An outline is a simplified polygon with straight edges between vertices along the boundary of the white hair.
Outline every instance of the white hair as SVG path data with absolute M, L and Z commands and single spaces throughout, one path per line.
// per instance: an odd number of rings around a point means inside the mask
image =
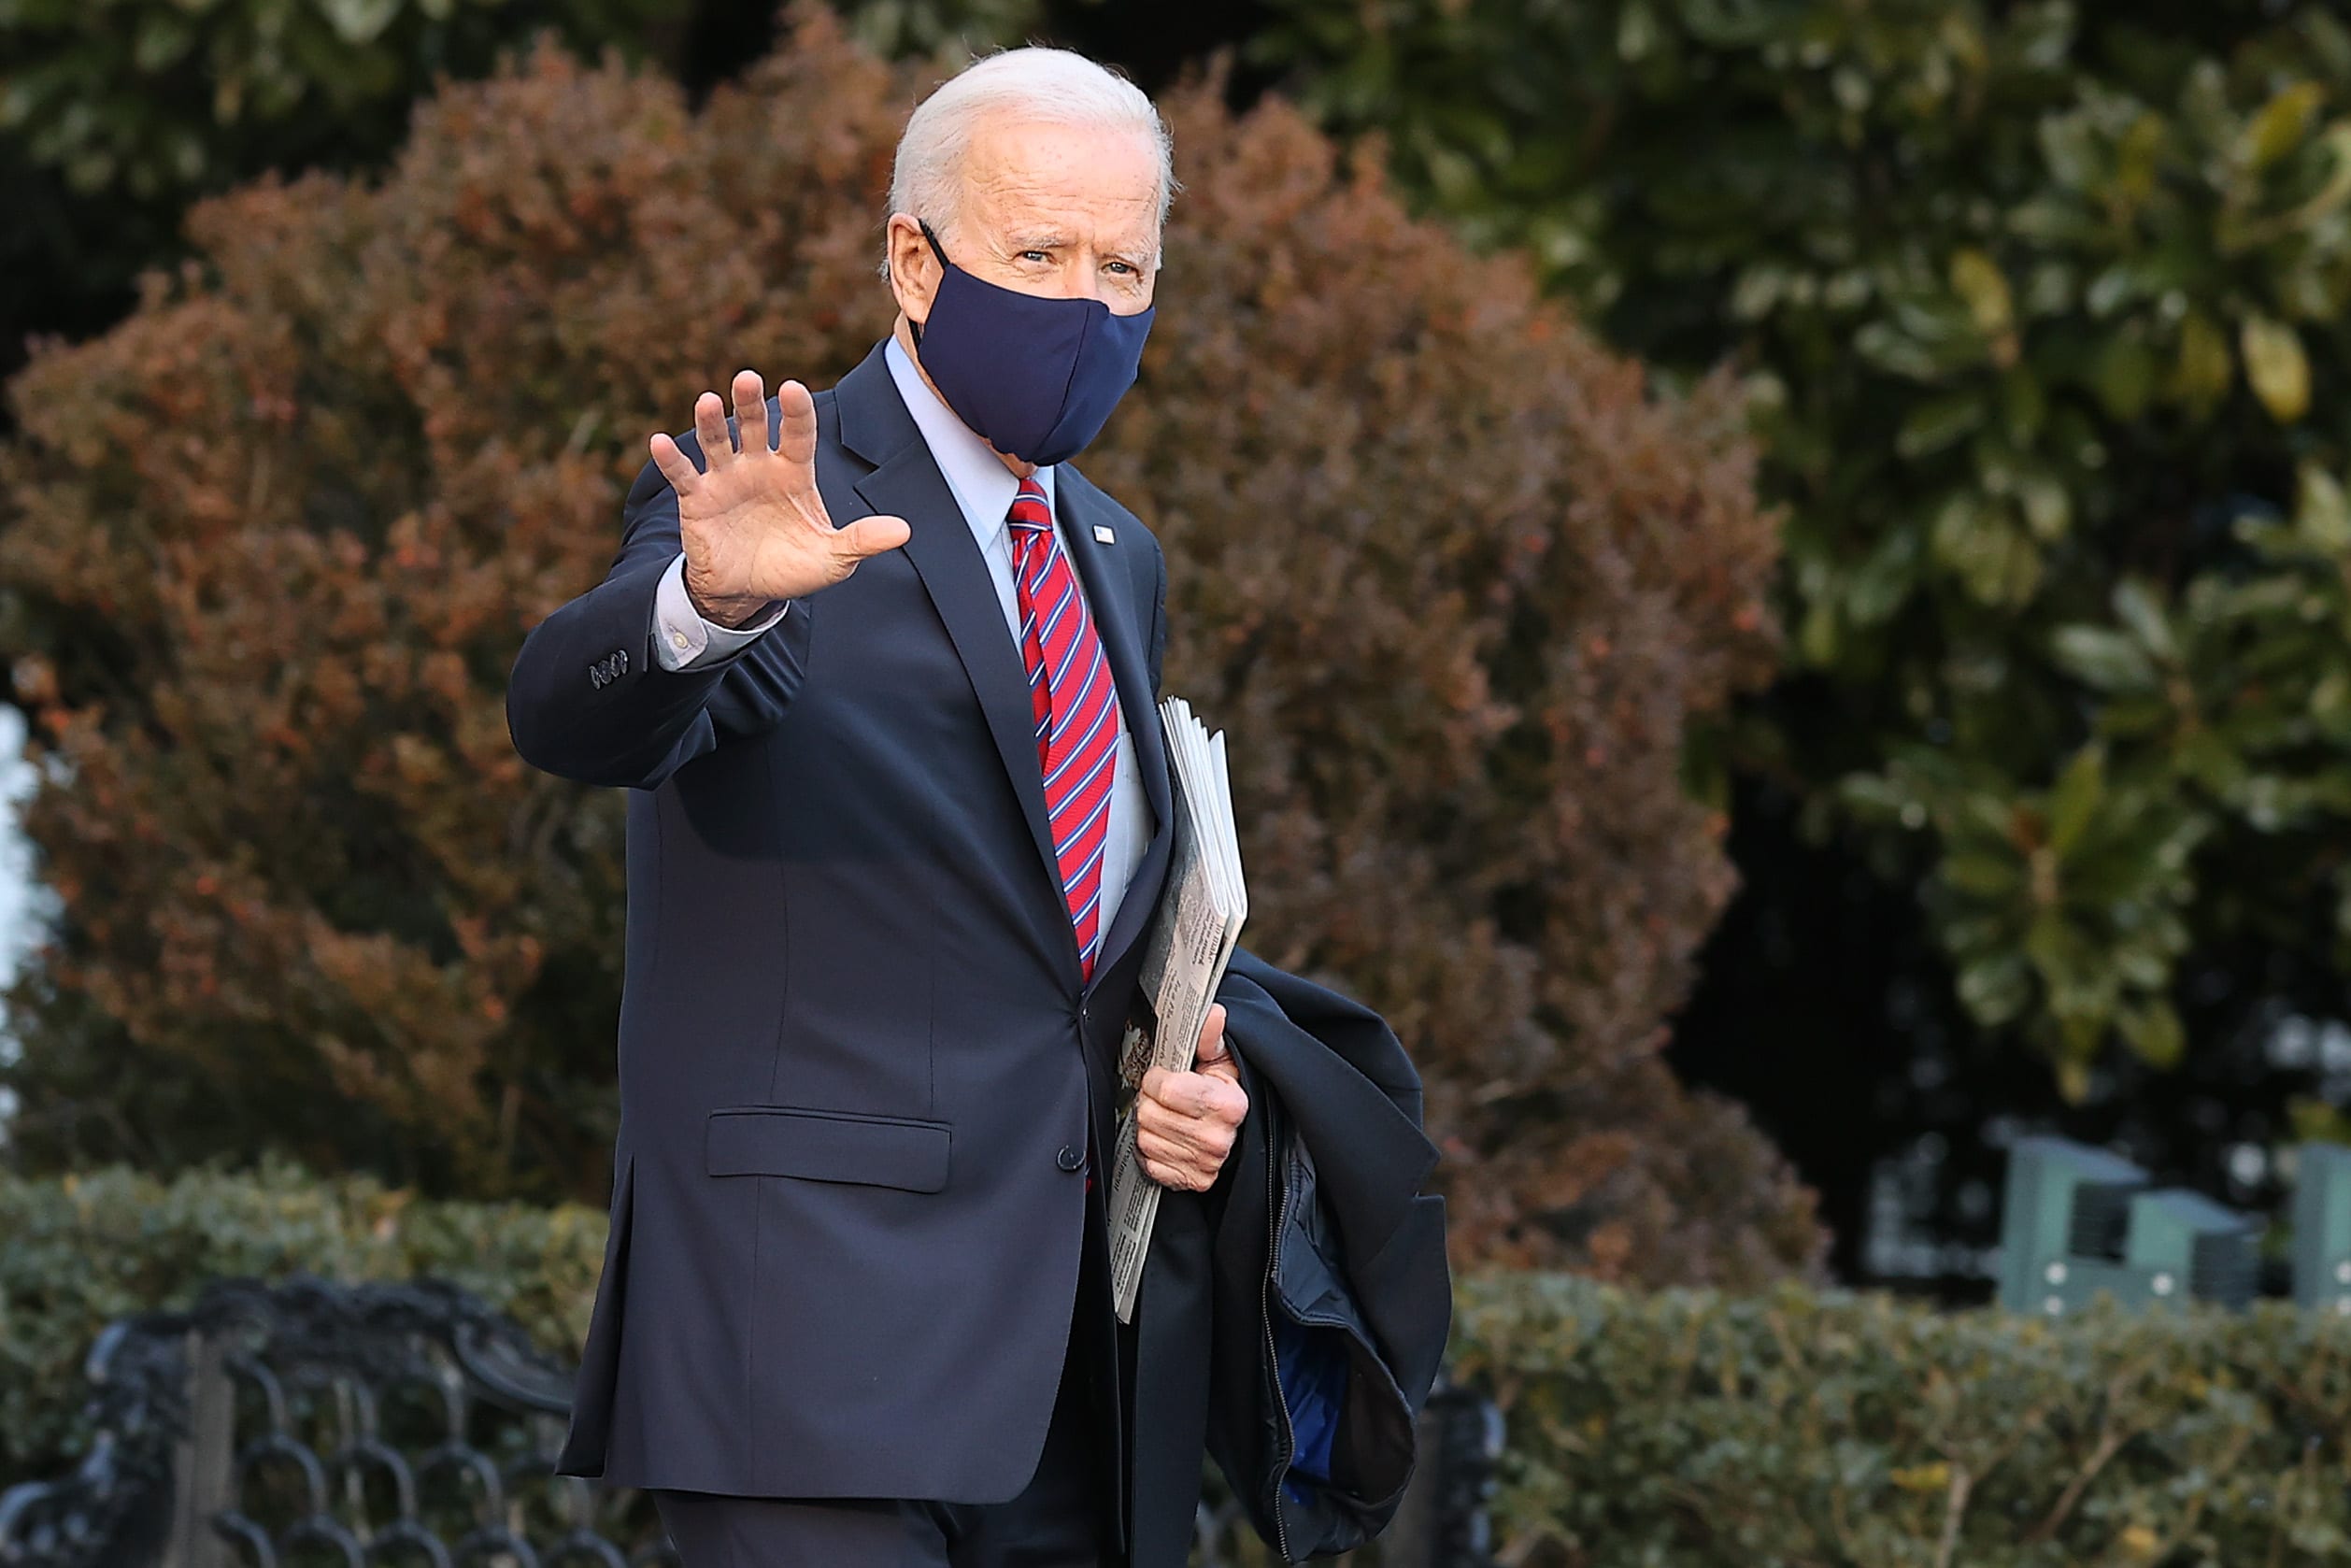
M 1162 228 L 1176 185 L 1173 174 L 1171 132 L 1147 95 L 1128 79 L 1074 51 L 1032 46 L 983 57 L 939 87 L 914 110 L 897 145 L 890 197 L 891 210 L 931 221 L 935 228 L 953 222 L 960 210 L 963 161 L 976 127 L 990 114 L 1010 110 L 1028 120 L 1146 136 L 1155 151 L 1158 168 L 1158 221 Z

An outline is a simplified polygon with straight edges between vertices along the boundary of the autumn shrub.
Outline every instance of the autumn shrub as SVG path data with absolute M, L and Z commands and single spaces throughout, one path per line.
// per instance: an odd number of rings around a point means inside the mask
M 683 424 L 692 397 L 743 364 L 826 383 L 886 330 L 889 296 L 873 277 L 890 152 L 921 76 L 876 62 L 811 14 L 782 50 L 695 112 L 656 77 L 544 51 L 496 81 L 445 90 L 379 185 L 318 178 L 252 188 L 198 209 L 192 264 L 103 339 L 43 354 L 11 387 L 22 434 L 0 456 L 0 586 L 45 781 L 26 819 L 64 911 L 55 942 L 19 991 L 18 1158 L 34 1165 L 123 1156 L 158 1168 L 264 1147 L 448 1193 L 602 1196 L 620 956 L 620 800 L 532 774 L 511 753 L 501 711 L 504 677 L 527 625 L 601 577 L 648 430 Z M 1736 1111 L 1679 1089 L 1656 1055 L 1697 946 L 1731 891 L 1718 815 L 1684 788 L 1685 732 L 1771 670 L 1773 521 L 1757 508 L 1740 409 L 1721 382 L 1669 401 L 1536 293 L 1520 264 L 1473 258 L 1279 104 L 1236 118 L 1205 88 L 1170 99 L 1183 179 L 1144 378 L 1083 466 L 1158 528 L 1172 562 L 1167 684 L 1232 733 L 1258 949 L 1362 995 L 1390 1015 L 1427 1073 L 1463 1257 L 1568 1262 L 1628 1279 L 1749 1279 L 1807 1262 L 1817 1247 L 1807 1199 Z

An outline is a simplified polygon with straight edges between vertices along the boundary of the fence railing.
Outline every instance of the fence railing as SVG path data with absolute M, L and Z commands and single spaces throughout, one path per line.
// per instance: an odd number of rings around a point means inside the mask
M 72 1475 L 0 1491 L 0 1568 L 275 1568 L 285 1562 L 493 1564 L 498 1568 L 643 1568 L 677 1562 L 647 1497 L 551 1472 L 571 1397 L 569 1371 L 535 1349 L 517 1324 L 456 1288 L 435 1281 L 350 1287 L 301 1278 L 279 1285 L 219 1281 L 188 1311 L 145 1313 L 109 1325 L 86 1361 L 93 1446 Z M 1357 1561 L 1385 1568 L 1486 1568 L 1490 1561 L 1484 1507 L 1501 1442 L 1494 1407 L 1466 1390 L 1440 1389 L 1423 1416 L 1422 1461 L 1389 1536 Z M 1199 1511 L 1196 1568 L 1250 1568 L 1271 1561 L 1232 1501 L 1211 1490 Z

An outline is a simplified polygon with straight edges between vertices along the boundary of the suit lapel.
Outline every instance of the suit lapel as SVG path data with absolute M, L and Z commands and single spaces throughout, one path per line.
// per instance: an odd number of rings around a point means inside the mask
M 1101 544 L 1093 529 L 1100 523 L 1115 536 L 1118 515 L 1084 478 L 1064 464 L 1056 473 L 1057 507 L 1065 549 L 1080 578 L 1113 675 L 1144 788 L 1154 815 L 1155 833 L 1103 944 L 1094 973 L 1105 975 L 1155 911 L 1172 836 L 1173 812 L 1169 768 L 1163 734 L 1149 677 L 1142 627 L 1136 625 L 1133 576 L 1122 552 L 1141 545 Z
M 837 386 L 843 444 L 878 466 L 854 483 L 858 493 L 876 512 L 904 518 L 911 530 L 904 551 L 917 571 L 964 667 L 1054 890 L 1061 886 L 1038 763 L 1027 673 L 1005 626 L 999 598 L 959 506 L 905 409 L 878 349 Z
M 835 388 L 841 443 L 874 468 L 853 483 L 860 497 L 877 513 L 899 516 L 909 523 L 910 538 L 904 548 L 948 634 L 979 703 L 999 756 L 1014 789 L 1052 891 L 1062 888 L 1035 747 L 1027 672 L 1005 622 L 996 590 L 958 504 L 901 399 L 879 346 Z M 1154 834 L 1104 942 L 1094 972 L 1097 978 L 1108 973 L 1155 913 L 1172 842 L 1173 814 L 1169 764 L 1136 610 L 1133 574 L 1123 552 L 1141 545 L 1100 544 L 1093 530 L 1098 523 L 1113 533 L 1124 518 L 1082 476 L 1063 465 L 1056 480 L 1060 531 L 1104 645 L 1155 824 Z M 1075 936 L 1062 922 L 1072 965 L 1076 958 Z

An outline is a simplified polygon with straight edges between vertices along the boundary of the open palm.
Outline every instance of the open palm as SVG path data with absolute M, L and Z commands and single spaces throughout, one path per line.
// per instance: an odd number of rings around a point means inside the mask
M 737 430 L 731 439 L 723 404 L 716 392 L 704 392 L 696 401 L 693 423 L 704 463 L 700 468 L 666 433 L 650 437 L 651 457 L 677 493 L 688 592 L 700 613 L 721 624 L 741 626 L 772 602 L 798 598 L 846 578 L 865 558 L 905 544 L 909 527 L 902 518 L 871 515 L 836 529 L 819 492 L 815 471 L 817 423 L 812 397 L 802 383 L 787 380 L 777 390 L 778 430 L 771 447 L 767 401 L 761 377 L 746 369 L 732 383 Z

